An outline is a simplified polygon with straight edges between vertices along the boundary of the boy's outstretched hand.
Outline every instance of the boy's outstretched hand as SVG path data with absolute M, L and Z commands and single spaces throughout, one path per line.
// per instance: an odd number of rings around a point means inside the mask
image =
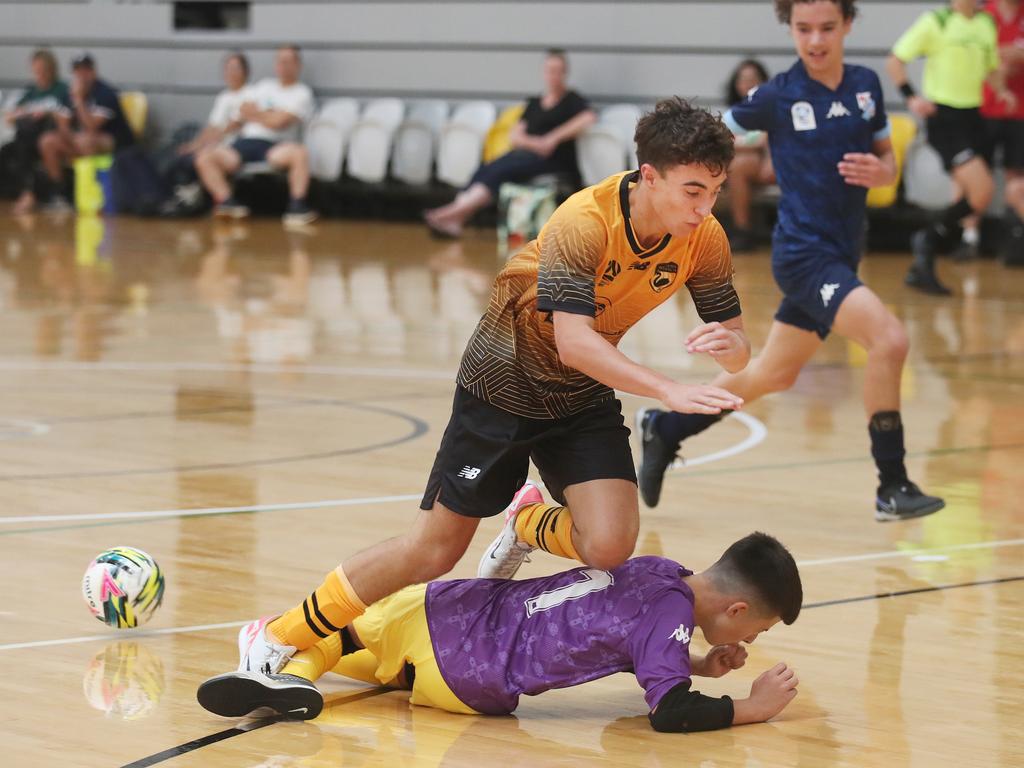
M 797 693 L 798 680 L 793 670 L 784 663 L 779 663 L 759 676 L 752 685 L 750 696 L 746 699 L 734 701 L 734 725 L 766 721 L 778 714 L 790 703 Z

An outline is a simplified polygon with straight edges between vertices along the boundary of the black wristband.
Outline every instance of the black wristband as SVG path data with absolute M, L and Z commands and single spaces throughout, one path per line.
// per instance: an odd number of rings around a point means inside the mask
M 912 86 L 909 81 L 901 85 L 899 88 L 900 93 L 908 100 L 917 94 Z

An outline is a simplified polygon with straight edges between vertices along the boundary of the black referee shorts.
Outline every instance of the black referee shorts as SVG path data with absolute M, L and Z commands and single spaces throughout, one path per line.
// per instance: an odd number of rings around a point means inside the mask
M 443 436 L 420 508 L 430 510 L 436 501 L 460 515 L 478 518 L 490 517 L 501 512 L 526 480 L 530 461 L 537 467 L 549 495 L 561 504 L 565 504 L 564 489 L 572 485 L 598 479 L 623 479 L 636 484 L 636 476 L 629 441 L 630 430 L 625 426 L 619 401 L 614 399 L 603 401 L 574 415 L 556 419 L 536 419 L 518 416 L 481 400 L 459 386 L 455 394 L 451 418 Z
M 977 157 L 985 158 L 986 142 L 986 124 L 978 108 L 960 109 L 937 104 L 937 113 L 927 120 L 927 134 L 928 142 L 941 156 L 945 170 L 949 172 Z

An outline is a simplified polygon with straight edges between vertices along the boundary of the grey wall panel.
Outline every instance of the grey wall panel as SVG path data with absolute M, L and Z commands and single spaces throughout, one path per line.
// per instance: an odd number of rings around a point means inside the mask
M 514 100 L 539 89 L 540 52 L 548 46 L 565 46 L 571 51 L 573 85 L 598 103 L 621 100 L 650 103 L 663 94 L 677 93 L 717 105 L 724 81 L 739 57 L 753 51 L 776 73 L 794 61 L 787 29 L 777 24 L 768 0 L 701 2 L 439 2 L 285 2 L 265 0 L 252 4 L 252 29 L 246 33 L 175 33 L 171 28 L 171 5 L 166 2 L 113 2 L 59 3 L 0 3 L 0 89 L 26 80 L 28 54 L 39 43 L 52 43 L 65 68 L 72 54 L 86 47 L 98 58 L 102 75 L 119 87 L 146 89 L 151 98 L 153 122 L 161 126 L 205 116 L 219 84 L 222 52 L 237 47 L 249 53 L 255 77 L 272 75 L 273 46 L 289 40 L 305 45 L 305 78 L 320 96 L 385 94 Z M 848 42 L 852 60 L 879 68 L 895 35 L 936 2 L 861 2 L 861 15 Z

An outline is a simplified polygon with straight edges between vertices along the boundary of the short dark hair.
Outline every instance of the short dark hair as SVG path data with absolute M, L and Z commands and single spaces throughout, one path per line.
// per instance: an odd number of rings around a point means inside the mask
M 803 598 L 801 580 L 797 566 L 791 554 L 777 539 L 765 533 L 755 532 L 733 543 L 707 573 L 718 590 L 731 595 L 750 596 L 749 601 L 759 613 L 779 617 L 786 625 L 793 624 L 800 612 Z
M 725 105 L 732 106 L 741 102 L 746 98 L 748 94 L 739 92 L 736 84 L 740 74 L 745 68 L 750 67 L 756 70 L 762 83 L 767 82 L 770 78 L 767 69 L 759 60 L 752 58 L 748 58 L 741 61 L 735 68 L 730 75 L 725 90 Z
M 700 164 L 716 175 L 726 171 L 735 154 L 734 140 L 731 132 L 719 117 L 702 108 L 696 107 L 678 96 L 660 100 L 653 110 L 643 115 L 638 122 L 634 136 L 637 147 L 637 157 L 640 165 L 649 164 L 656 168 L 659 173 L 677 165 Z
M 857 16 L 856 0 L 775 0 L 775 7 L 777 16 L 780 22 L 784 24 L 790 24 L 793 6 L 797 4 L 808 4 L 816 2 L 832 2 L 840 7 L 844 20 L 851 21 Z
M 225 64 L 232 60 L 236 60 L 242 69 L 247 79 L 250 74 L 250 65 L 247 57 L 242 51 L 231 51 L 224 57 Z

